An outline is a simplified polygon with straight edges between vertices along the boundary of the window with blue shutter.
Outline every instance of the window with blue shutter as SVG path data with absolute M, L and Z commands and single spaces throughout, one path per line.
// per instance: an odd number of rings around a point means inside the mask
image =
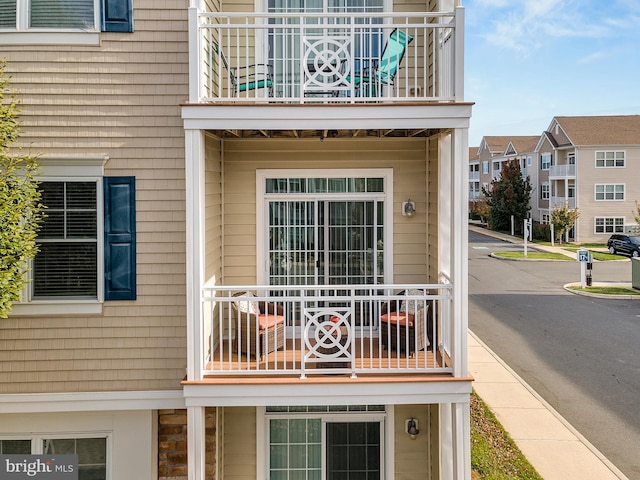
M 104 31 L 109 32 L 133 32 L 133 0 L 0 0 L 0 28 L 27 32 L 32 29 L 36 29 L 40 32 L 63 30 L 78 30 L 88 32 Z M 20 10 L 28 14 L 19 15 Z M 95 14 L 100 9 L 99 15 Z M 97 20 L 101 24 L 96 24 Z
M 135 193 L 135 177 L 104 177 L 104 223 L 105 285 L 105 300 L 136 300 L 136 242 Z
M 102 0 L 102 10 L 103 20 L 102 31 L 115 32 L 133 32 L 133 9 L 132 0 Z

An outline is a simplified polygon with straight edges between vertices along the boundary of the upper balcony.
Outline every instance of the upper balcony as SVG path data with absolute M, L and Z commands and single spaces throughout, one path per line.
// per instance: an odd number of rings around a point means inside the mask
M 549 180 L 576 179 L 576 164 L 563 164 L 561 165 L 552 165 L 549 170 Z
M 463 102 L 463 36 L 464 10 L 460 7 L 445 13 L 292 13 L 204 13 L 192 8 L 190 12 L 191 51 L 198 55 L 192 59 L 190 103 L 315 104 L 352 104 L 408 102 Z

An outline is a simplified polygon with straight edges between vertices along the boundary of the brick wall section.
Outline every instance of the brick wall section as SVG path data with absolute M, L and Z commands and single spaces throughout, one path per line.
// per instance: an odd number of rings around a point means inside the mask
M 158 480 L 187 480 L 187 411 L 180 409 L 159 410 L 158 419 L 159 424 L 158 433 Z M 215 454 L 216 448 L 216 412 L 215 408 L 206 408 L 205 413 L 205 427 L 206 443 L 205 472 L 208 479 L 215 480 L 216 458 Z

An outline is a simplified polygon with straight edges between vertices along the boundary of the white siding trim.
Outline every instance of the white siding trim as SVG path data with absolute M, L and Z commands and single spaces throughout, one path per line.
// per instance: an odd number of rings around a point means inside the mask
M 64 393 L 41 394 L 37 393 L 0 395 L 0 413 L 26 413 L 100 411 L 137 410 L 184 408 L 185 402 L 181 390 L 170 390 L 168 391 L 92 392 Z
M 371 383 L 356 382 L 345 384 L 341 383 L 339 388 L 331 388 L 330 384 L 317 383 L 311 384 L 298 383 L 290 384 L 281 384 L 273 383 L 265 385 L 228 384 L 206 385 L 184 385 L 185 402 L 187 406 L 290 406 L 325 405 L 395 404 L 427 404 L 457 402 L 466 402 L 471 391 L 471 380 L 465 379 L 461 381 L 388 383 L 383 382 Z

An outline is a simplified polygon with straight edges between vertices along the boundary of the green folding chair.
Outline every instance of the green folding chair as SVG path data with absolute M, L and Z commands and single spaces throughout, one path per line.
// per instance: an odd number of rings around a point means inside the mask
M 348 84 L 352 83 L 357 96 L 378 96 L 382 86 L 390 86 L 394 84 L 394 80 L 407 48 L 413 38 L 404 31 L 396 28 L 390 34 L 381 56 L 379 60 L 374 60 L 372 65 L 362 69 L 362 71 L 345 77 Z

